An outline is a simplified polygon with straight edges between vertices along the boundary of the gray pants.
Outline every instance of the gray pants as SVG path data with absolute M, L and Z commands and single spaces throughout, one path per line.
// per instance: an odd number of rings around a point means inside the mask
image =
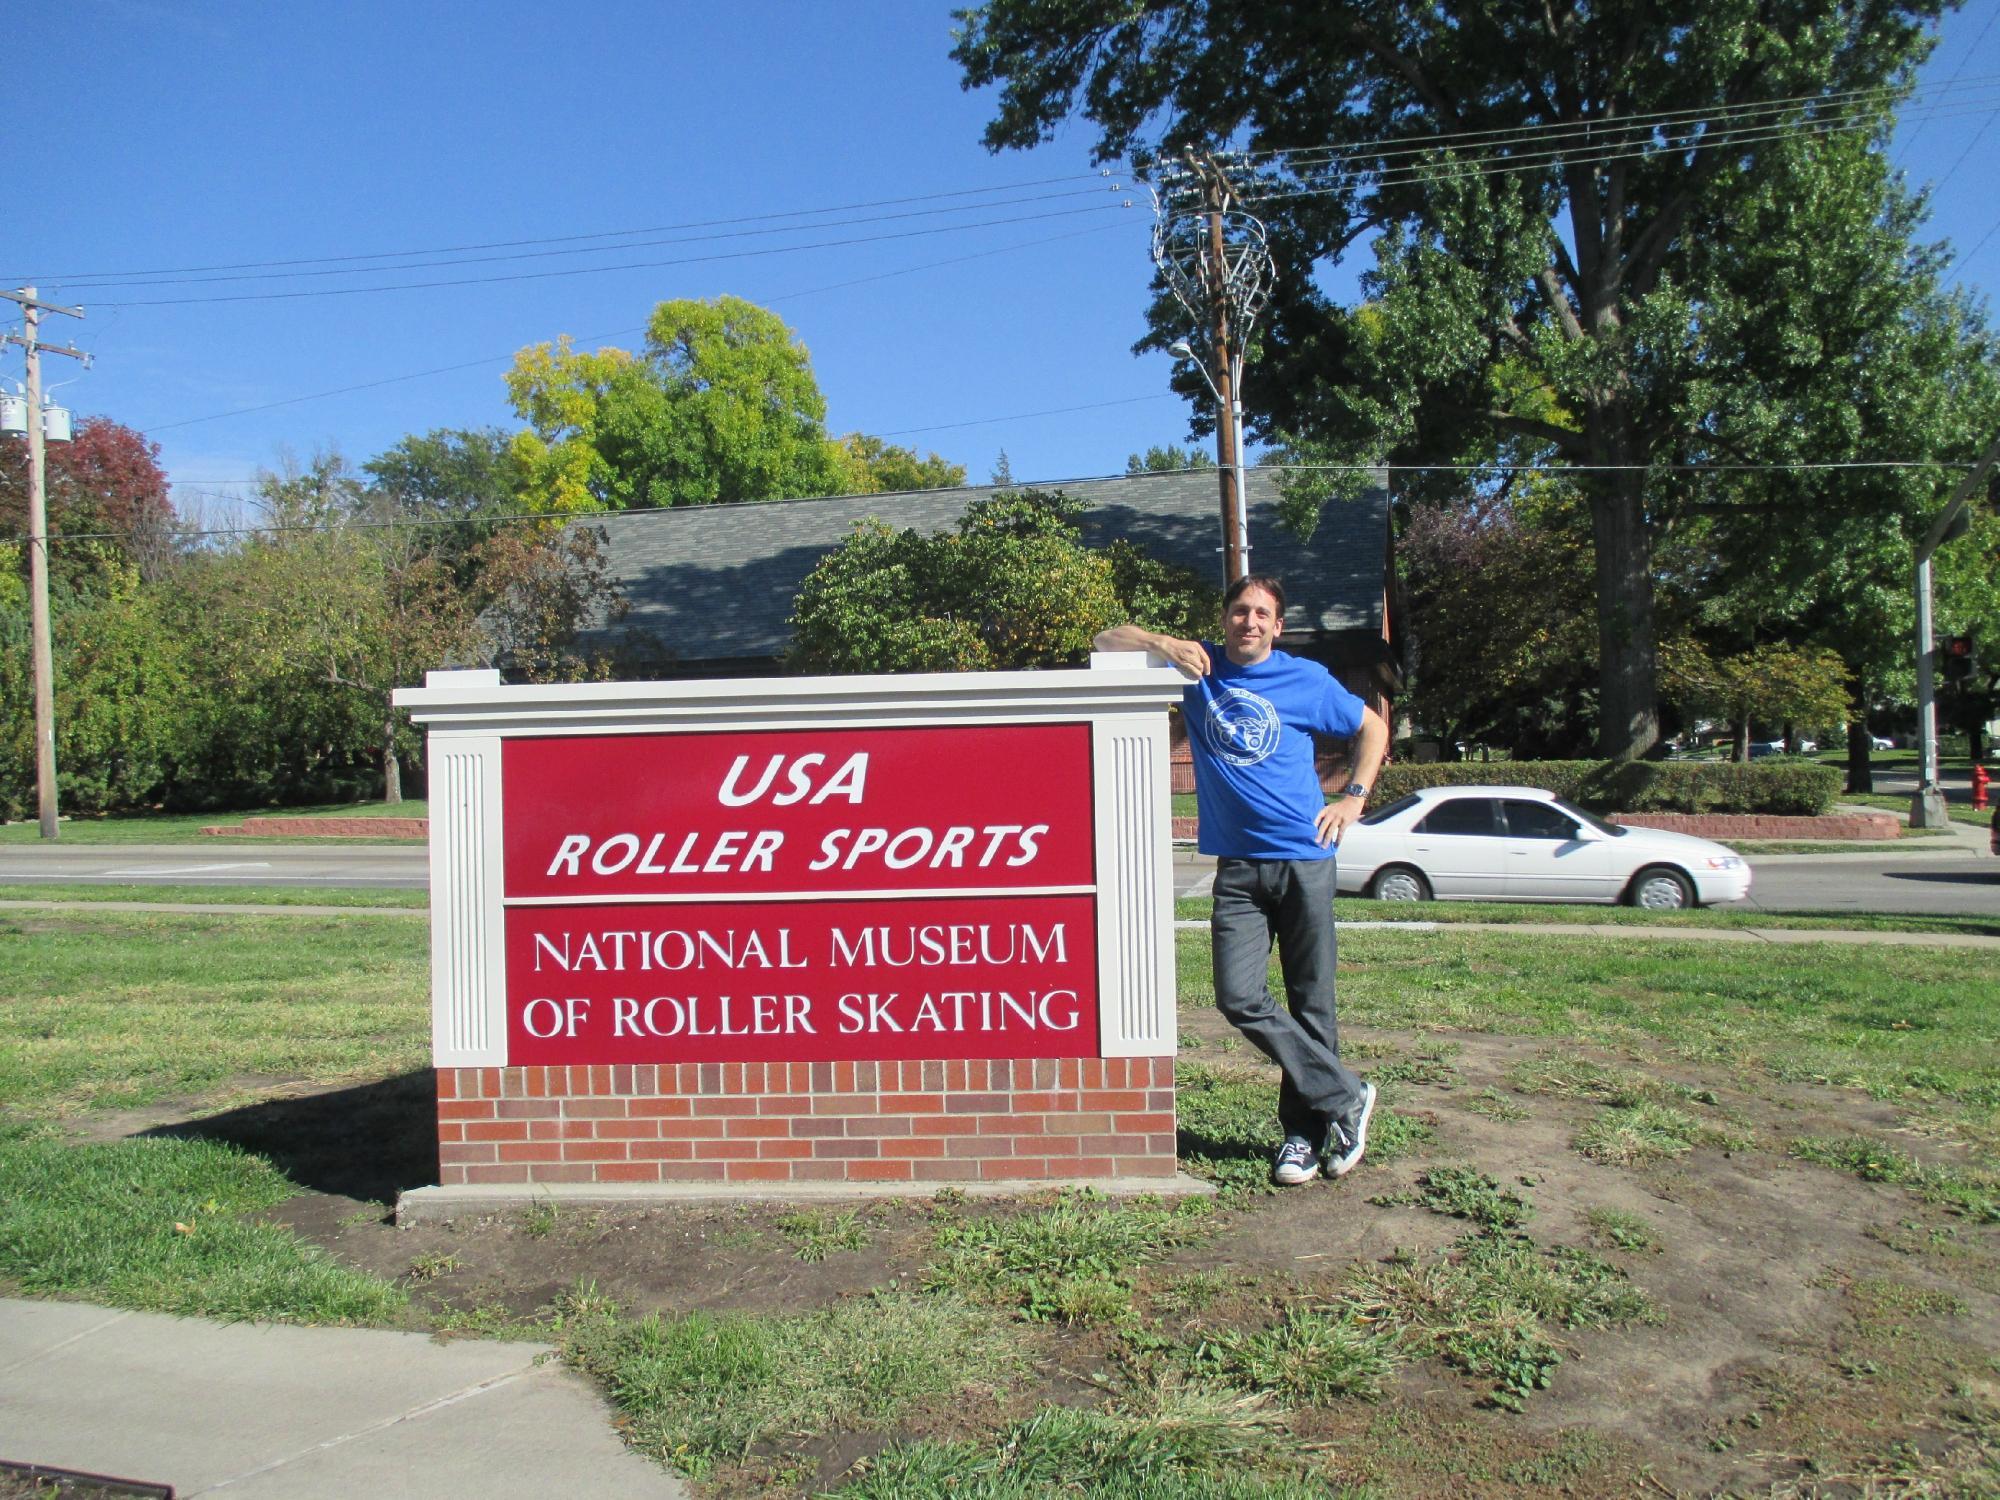
M 1213 887 L 1212 941 L 1214 987 L 1219 1011 L 1283 1070 L 1278 1114 L 1284 1133 L 1319 1142 L 1330 1118 L 1359 1107 L 1363 1083 L 1339 1058 L 1335 1002 L 1336 935 L 1332 907 L 1336 878 L 1335 860 L 1257 860 L 1219 857 Z M 1267 983 L 1270 948 L 1275 935 L 1289 1009 L 1276 1005 Z

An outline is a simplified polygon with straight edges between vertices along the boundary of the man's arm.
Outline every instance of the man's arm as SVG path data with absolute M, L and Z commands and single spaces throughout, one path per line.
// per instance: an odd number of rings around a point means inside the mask
M 1164 659 L 1191 679 L 1204 675 L 1209 671 L 1209 657 L 1199 642 L 1158 634 L 1129 623 L 1103 630 L 1093 640 L 1094 649 L 1107 652 L 1144 650 Z
M 1386 723 L 1373 709 L 1364 705 L 1361 723 L 1353 736 L 1349 772 L 1350 782 L 1371 789 L 1388 748 L 1389 732 Z M 1316 838 L 1321 847 L 1336 842 L 1344 831 L 1362 816 L 1366 799 L 1364 794 L 1344 796 L 1322 807 L 1316 818 Z

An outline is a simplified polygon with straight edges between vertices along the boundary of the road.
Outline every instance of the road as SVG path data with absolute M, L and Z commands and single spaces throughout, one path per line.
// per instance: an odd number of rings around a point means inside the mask
M 92 884 L 276 885 L 378 888 L 425 888 L 428 883 L 428 852 L 424 846 L 329 845 L 322 847 L 294 845 L 204 847 L 195 845 L 57 845 L 0 846 L 0 884 L 65 883 Z
M 205 849 L 199 846 L 80 846 L 0 846 L 0 886 L 45 883 L 325 886 L 422 889 L 427 883 L 427 852 L 422 846 L 298 845 L 245 846 Z M 1753 895 L 1746 905 L 1760 910 L 1930 913 L 2000 917 L 2000 861 L 1975 853 L 1976 844 L 1965 844 L 1963 852 L 1755 857 Z M 1205 893 L 1212 863 L 1187 849 L 1175 850 L 1174 875 L 1176 894 Z
M 1741 906 L 1770 911 L 1842 911 L 1986 916 L 2000 918 L 2000 860 L 1974 855 L 1943 856 L 1891 854 L 1883 855 L 1752 858 L 1753 885 L 1751 898 Z

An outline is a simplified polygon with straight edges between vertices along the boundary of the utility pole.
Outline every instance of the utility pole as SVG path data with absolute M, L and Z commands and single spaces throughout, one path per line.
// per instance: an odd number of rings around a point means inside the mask
M 1153 258 L 1167 284 L 1208 346 L 1205 359 L 1187 339 L 1175 342 L 1168 352 L 1193 363 L 1215 397 L 1225 583 L 1232 583 L 1249 572 L 1248 502 L 1243 455 L 1241 387 L 1249 328 L 1269 297 L 1274 269 L 1262 222 L 1234 207 L 1234 190 L 1213 153 L 1188 154 L 1181 166 L 1167 168 L 1156 191 Z
M 45 491 L 45 464 L 40 359 L 43 350 L 88 361 L 88 355 L 72 346 L 43 345 L 37 338 L 41 314 L 46 310 L 82 319 L 83 309 L 38 301 L 33 285 L 14 291 L 0 291 L 0 296 L 20 304 L 24 314 L 24 334 L 0 336 L 0 342 L 18 343 L 25 351 L 28 407 L 27 436 L 29 460 L 28 492 L 33 690 L 37 793 L 41 838 L 52 841 L 59 837 L 55 757 L 51 628 L 48 589 L 48 546 Z
M 1212 344 L 1215 394 L 1218 402 L 1217 441 L 1226 582 L 1233 583 L 1249 572 L 1246 502 L 1241 459 L 1240 407 L 1236 391 L 1242 358 L 1232 342 L 1229 297 L 1212 297 Z M 1205 278 L 1212 286 L 1222 286 L 1227 278 L 1223 228 L 1224 180 L 1211 155 L 1203 161 L 1202 183 L 1207 225 L 1208 272 Z
M 1948 826 L 1949 814 L 1939 783 L 1932 614 L 1931 559 L 1939 547 L 1963 533 L 1969 523 L 1967 503 L 2000 458 L 2000 439 L 1996 439 L 1956 486 L 1949 501 L 1917 548 L 1915 580 L 1918 713 L 1920 761 L 1919 785 L 1910 805 L 1909 825 L 1914 828 Z

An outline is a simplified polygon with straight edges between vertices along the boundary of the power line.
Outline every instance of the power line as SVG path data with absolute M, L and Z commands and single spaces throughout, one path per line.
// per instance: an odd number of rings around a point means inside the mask
M 954 233 L 1031 222 L 1120 211 L 1130 206 L 1129 200 L 1121 204 L 1069 209 L 979 222 L 778 247 L 553 271 L 512 273 L 507 275 L 396 283 L 377 286 L 323 289 L 306 291 L 222 294 L 211 296 L 117 301 L 92 304 L 101 308 L 120 308 L 288 300 L 364 295 L 385 292 L 519 282 L 759 258 Z
M 1672 139 L 1663 144 L 1619 148 L 1608 146 L 1582 152 L 1553 149 L 1532 153 L 1467 160 L 1450 158 L 1396 167 L 1371 174 L 1378 191 L 1411 186 L 1433 179 L 1458 180 L 1511 173 L 1546 170 L 1561 166 L 1601 166 L 1617 161 L 1652 158 L 1673 150 L 1734 149 L 1797 135 L 1822 134 L 1869 128 L 1871 121 L 1858 117 L 1847 120 L 1763 125 L 1714 137 Z M 1245 192 L 1239 200 L 1247 205 L 1333 195 L 1344 190 L 1339 187 L 1312 187 L 1300 186 L 1261 193 Z M 1992 109 L 1983 105 L 1980 111 L 1991 115 Z M 2000 96 L 1992 106 L 2000 109 Z
M 1967 50 L 1944 85 L 1948 88 L 1954 85 L 1991 29 L 1996 18 L 2000 18 L 2000 6 L 1996 8 L 1988 17 L 1978 36 Z M 1928 121 L 1920 120 L 1910 134 L 1899 143 L 1897 153 L 1899 157 L 1906 153 Z
M 887 437 L 916 434 L 1060 415 L 1175 398 L 1175 393 L 1168 391 L 1139 397 L 1123 398 L 1031 412 L 892 430 L 877 435 Z
M 752 258 L 950 233 L 1103 212 L 1114 204 L 914 230 L 699 256 L 548 271 L 296 291 L 237 293 L 179 298 L 133 299 L 96 304 L 112 308 L 302 299 L 536 280 Z M 1545 169 L 1556 164 L 1594 164 L 1651 156 L 1670 149 L 1734 148 L 1793 134 L 1864 128 L 1873 118 L 1858 115 L 1845 119 L 1774 123 L 1736 131 L 1711 131 L 1641 147 L 1612 143 L 1582 151 L 1553 149 L 1470 164 L 1430 164 L 1376 172 L 1379 187 L 1400 186 L 1418 182 L 1439 172 L 1460 176 Z M 1260 203 L 1328 194 L 1338 189 L 1301 187 L 1277 192 L 1243 195 L 1244 203 Z
M 267 280 L 291 280 L 423 270 L 455 266 L 500 263 L 608 253 L 661 246 L 799 233 L 814 230 L 895 221 L 946 214 L 956 214 L 1088 196 L 1101 196 L 1112 189 L 1098 187 L 996 200 L 983 203 L 913 210 L 817 223 L 721 231 L 715 233 L 662 239 L 634 240 L 616 245 L 547 249 L 517 253 L 415 261 L 395 267 L 351 267 L 288 271 L 267 271 L 195 276 L 168 276 L 147 280 L 105 281 L 79 290 L 109 289 L 118 287 L 181 286 Z
M 2000 230 L 2000 220 L 1996 220 L 1973 246 L 1956 257 L 1941 278 L 1941 283 L 1946 284 L 1955 279 L 1959 268 L 1965 264 L 1982 249 Z
M 1382 137 L 1343 145 L 1283 148 L 1241 153 L 1235 158 L 1251 165 L 1266 159 L 1284 168 L 1319 157 L 1327 161 L 1358 157 L 1370 159 L 1431 151 L 1443 147 L 1500 147 L 1544 141 L 1551 137 L 1592 136 L 1737 120 L 1792 113 L 1810 105 L 1837 106 L 1842 112 L 1894 103 L 1904 92 L 1895 85 L 1869 88 L 1676 109 L 1571 121 L 1557 121 L 1473 130 Z M 2000 83 L 2000 73 L 1911 94 L 1916 100 L 1957 88 L 1986 90 Z M 1934 100 L 1920 107 L 1933 109 L 1963 101 Z
M 66 283 L 138 276 L 175 275 L 324 264 L 342 261 L 395 259 L 574 242 L 587 239 L 607 239 L 763 222 L 783 218 L 798 218 L 1005 192 L 1104 177 L 1108 172 L 1073 174 L 981 188 L 958 190 L 829 206 L 825 208 L 784 211 L 638 228 L 516 240 L 483 242 L 403 251 L 376 252 L 173 268 L 153 268 L 113 272 L 88 272 L 43 278 L 50 281 Z
M 565 235 L 477 242 L 403 250 L 118 271 L 94 271 L 42 277 L 44 281 L 105 286 L 163 284 L 136 279 L 147 277 L 194 277 L 209 273 L 266 271 L 290 275 L 358 274 L 368 269 L 293 271 L 294 267 L 325 267 L 360 261 L 415 260 L 417 265 L 372 268 L 379 270 L 422 269 L 423 258 L 472 252 L 576 244 L 588 240 L 629 240 L 636 236 L 760 224 L 963 198 L 986 198 L 1027 189 L 1101 180 L 1113 174 L 1107 169 L 1094 174 L 1071 174 L 999 185 L 749 215 Z M 1805 106 L 1888 104 L 1903 93 L 1897 86 L 1883 86 L 1699 108 L 1655 111 L 1622 116 L 1410 136 L 1385 137 L 1344 146 L 1284 148 L 1242 154 L 1242 160 L 1302 165 L 1316 157 L 1331 160 L 1366 156 L 1376 160 L 1427 152 L 1459 142 L 1494 148 L 1558 137 L 1591 137 L 1674 124 L 1711 124 L 1790 112 Z M 1955 78 L 1932 93 L 1959 88 L 1983 88 L 2000 79 L 2000 75 L 1984 75 L 1959 84 Z M 744 232 L 781 233 L 833 226 L 805 223 Z M 577 254 L 635 247 L 604 245 L 546 253 Z M 1008 202 L 1024 202 L 1100 191 L 1096 187 Z M 963 212 L 981 207 L 974 204 L 920 212 Z M 890 214 L 851 223 L 910 216 Z

